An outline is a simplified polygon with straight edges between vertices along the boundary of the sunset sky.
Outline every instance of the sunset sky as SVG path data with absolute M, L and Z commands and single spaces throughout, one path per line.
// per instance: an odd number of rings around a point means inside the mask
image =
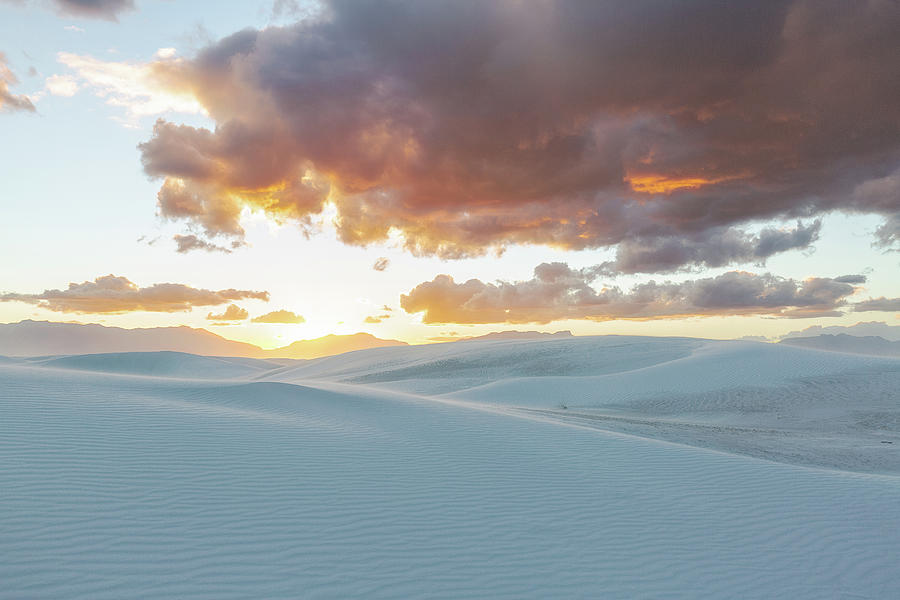
M 148 0 L 0 0 L 0 323 L 31 319 L 139 327 L 187 325 L 269 348 L 328 334 L 365 333 L 417 343 L 509 329 L 707 337 L 776 336 L 815 325 L 850 325 L 862 321 L 900 322 L 900 4 L 893 0 L 744 2 L 462 1 L 209 2 Z

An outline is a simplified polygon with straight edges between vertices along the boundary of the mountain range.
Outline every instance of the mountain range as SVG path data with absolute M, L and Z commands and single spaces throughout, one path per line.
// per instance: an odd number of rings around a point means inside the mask
M 300 340 L 284 347 L 267 350 L 252 344 L 230 340 L 203 329 L 197 329 L 186 326 L 130 329 L 100 325 L 25 320 L 17 323 L 0 324 L 0 356 L 38 356 L 103 353 L 173 351 L 209 356 L 308 359 L 368 348 L 408 345 L 402 341 L 381 339 L 366 333 L 347 335 L 330 335 L 314 339 Z
M 841 333 L 836 335 L 826 334 L 808 337 L 800 337 L 784 339 L 779 343 L 813 349 L 856 354 L 892 357 L 900 357 L 900 341 L 890 341 L 878 336 L 855 336 Z
M 280 358 L 293 359 L 310 359 L 363 349 L 392 346 L 407 346 L 406 342 L 390 339 L 383 339 L 361 332 L 350 335 L 329 335 L 314 339 L 300 340 L 281 348 L 267 349 L 248 343 L 230 340 L 209 331 L 185 326 L 128 329 L 101 325 L 24 320 L 17 323 L 0 324 L 0 356 L 41 356 L 136 352 L 172 351 L 208 356 L 238 357 L 268 359 Z M 780 343 L 808 348 L 848 353 L 900 357 L 900 342 L 873 335 L 862 336 L 840 333 L 784 338 Z M 497 341 L 562 339 L 572 337 L 569 331 L 550 333 L 531 331 L 505 331 L 473 337 L 454 338 L 458 341 Z

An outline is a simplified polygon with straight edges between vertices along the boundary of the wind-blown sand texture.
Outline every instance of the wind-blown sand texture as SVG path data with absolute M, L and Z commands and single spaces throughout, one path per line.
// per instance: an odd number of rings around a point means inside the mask
M 900 361 L 754 343 L 614 336 L 530 341 L 485 341 L 368 350 L 297 363 L 145 353 L 0 360 L 0 598 L 277 598 L 420 597 L 573 598 L 897 598 L 900 586 Z

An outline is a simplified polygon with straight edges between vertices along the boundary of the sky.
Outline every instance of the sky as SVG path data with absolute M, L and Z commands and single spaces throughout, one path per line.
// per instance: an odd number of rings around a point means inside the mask
M 0 0 L 0 323 L 31 319 L 139 327 L 187 325 L 269 348 L 324 335 L 364 332 L 419 344 L 510 329 L 600 334 L 679 335 L 716 338 L 781 335 L 802 328 L 876 321 L 898 324 L 900 299 L 900 4 L 890 0 L 851 2 L 792 0 L 748 3 L 590 2 L 253 1 L 229 3 L 151 0 Z

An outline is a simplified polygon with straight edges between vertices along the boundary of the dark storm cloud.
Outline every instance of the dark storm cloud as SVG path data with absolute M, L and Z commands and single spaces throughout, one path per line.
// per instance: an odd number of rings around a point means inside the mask
M 759 259 L 783 250 L 806 247 L 802 235 L 818 232 L 798 228 L 798 238 L 753 239 L 736 227 L 752 222 L 807 218 L 837 210 L 885 215 L 888 221 L 878 238 L 886 245 L 895 244 L 900 198 L 895 189 L 900 165 L 900 3 L 890 0 L 774 0 L 740 3 L 663 1 L 440 2 L 339 0 L 326 3 L 322 15 L 288 26 L 238 32 L 207 47 L 189 61 L 157 65 L 161 81 L 194 94 L 217 123 L 214 131 L 160 121 L 141 150 L 147 174 L 164 179 L 159 198 L 161 215 L 194 222 L 211 235 L 243 236 L 239 218 L 243 206 L 261 210 L 278 219 L 302 219 L 320 211 L 327 199 L 336 203 L 338 235 L 347 244 L 382 242 L 396 229 L 411 253 L 452 258 L 479 254 L 510 244 L 542 244 L 572 249 L 605 247 L 629 240 L 649 241 L 652 257 L 665 269 Z M 699 246 L 724 242 L 727 259 Z M 626 261 L 629 269 L 651 269 Z
M 533 278 L 527 281 L 486 283 L 475 278 L 459 284 L 448 275 L 439 275 L 429 282 L 421 283 L 401 298 L 401 306 L 409 313 L 423 312 L 424 323 L 482 324 L 487 323 L 543 323 L 566 319 L 586 319 L 593 320 L 682 318 L 692 316 L 762 315 L 794 318 L 836 316 L 856 289 L 852 284 L 829 278 L 814 277 L 799 281 L 768 274 L 760 275 L 738 271 L 728 272 L 716 277 L 692 280 L 679 283 L 650 281 L 624 291 L 617 287 L 603 287 L 598 291 L 592 284 L 597 274 L 597 268 L 576 270 L 563 263 L 544 263 L 535 268 Z

